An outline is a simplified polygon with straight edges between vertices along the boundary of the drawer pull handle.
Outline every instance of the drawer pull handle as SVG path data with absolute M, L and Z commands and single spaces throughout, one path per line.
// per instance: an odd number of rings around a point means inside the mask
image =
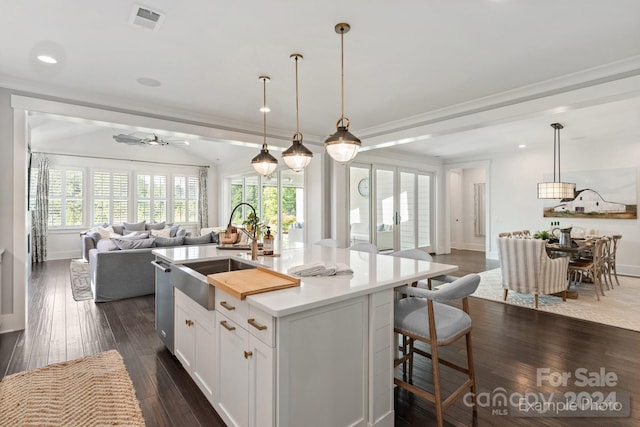
M 252 352 L 250 351 L 244 351 L 244 355 L 245 359 L 247 359 L 252 356 Z
M 228 330 L 230 331 L 234 331 L 236 328 L 233 326 L 228 324 L 226 320 L 222 320 L 224 321 L 220 321 L 220 324 Z
M 230 311 L 236 310 L 234 309 L 237 307 L 229 305 L 226 301 L 221 301 L 220 304 L 221 306 Z
M 247 320 L 248 323 L 255 328 L 261 331 L 267 329 L 267 326 L 265 325 L 261 325 L 254 320 L 256 319 L 251 318 Z
M 191 320 L 185 320 L 185 324 L 190 327 L 191 326 L 193 326 L 194 322 Z

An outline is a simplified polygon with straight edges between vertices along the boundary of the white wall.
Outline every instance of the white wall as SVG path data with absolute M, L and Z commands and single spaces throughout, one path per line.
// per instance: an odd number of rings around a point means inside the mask
M 536 197 L 536 184 L 543 180 L 544 173 L 551 173 L 553 168 L 553 156 L 551 150 L 537 151 L 524 150 L 510 155 L 494 156 L 491 161 L 490 172 L 488 179 L 491 188 L 490 197 L 487 202 L 491 215 L 488 233 L 489 258 L 498 259 L 496 240 L 498 232 L 527 229 L 533 232 L 550 228 L 551 218 L 543 218 L 543 202 Z M 601 170 L 620 168 L 640 168 L 640 142 L 627 138 L 623 135 L 595 143 L 589 144 L 578 142 L 562 144 L 562 171 L 578 171 Z M 571 220 L 561 220 L 561 226 L 579 226 L 588 229 L 598 229 L 601 235 L 609 235 L 616 233 L 623 235 L 618 251 L 617 266 L 619 271 L 627 274 L 640 275 L 640 228 L 637 220 L 591 219 L 576 218 Z M 640 201 L 640 185 L 637 185 L 637 200 Z

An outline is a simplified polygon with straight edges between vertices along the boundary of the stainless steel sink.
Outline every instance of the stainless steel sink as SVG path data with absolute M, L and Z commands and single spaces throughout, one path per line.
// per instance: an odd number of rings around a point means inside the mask
M 213 310 L 215 306 L 215 291 L 213 286 L 209 285 L 206 276 L 210 274 L 247 269 L 252 269 L 257 267 L 238 259 L 230 258 L 197 262 L 174 266 L 171 270 L 171 282 L 175 288 L 178 288 L 188 296 L 208 310 Z

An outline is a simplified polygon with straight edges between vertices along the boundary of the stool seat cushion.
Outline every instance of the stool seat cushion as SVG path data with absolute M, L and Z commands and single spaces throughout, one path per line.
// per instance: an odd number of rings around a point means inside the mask
M 423 298 L 411 297 L 401 299 L 395 302 L 394 309 L 394 318 L 395 330 L 404 331 L 430 341 L 427 300 Z M 462 310 L 443 303 L 434 302 L 434 316 L 436 320 L 437 345 L 443 345 L 448 343 L 465 333 L 470 329 L 472 324 L 470 316 Z

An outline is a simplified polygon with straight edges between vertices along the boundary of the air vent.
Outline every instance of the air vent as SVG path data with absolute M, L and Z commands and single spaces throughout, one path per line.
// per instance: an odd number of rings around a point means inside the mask
M 157 31 L 164 18 L 163 14 L 157 11 L 152 10 L 143 6 L 138 5 L 134 5 L 130 22 L 132 24 L 153 31 Z

